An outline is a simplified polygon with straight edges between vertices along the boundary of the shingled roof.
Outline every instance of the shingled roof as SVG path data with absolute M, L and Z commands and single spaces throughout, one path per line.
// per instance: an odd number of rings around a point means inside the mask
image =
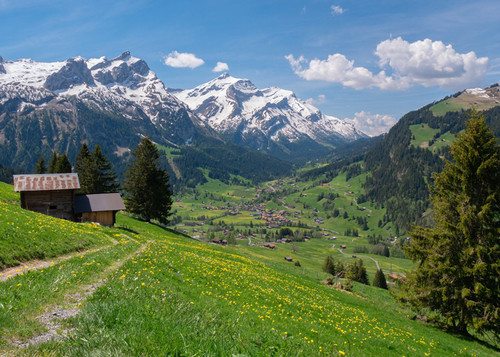
M 59 173 L 55 174 L 31 174 L 15 175 L 13 176 L 14 184 L 14 189 L 16 192 L 31 191 L 40 191 L 63 190 L 75 190 L 80 189 L 80 184 L 78 178 L 78 174 L 74 173 Z

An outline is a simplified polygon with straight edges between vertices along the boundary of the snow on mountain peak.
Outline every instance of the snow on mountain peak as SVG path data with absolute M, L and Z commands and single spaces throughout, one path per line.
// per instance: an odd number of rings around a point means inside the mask
M 195 88 L 174 93 L 180 100 L 184 102 L 209 125 L 219 132 L 225 135 L 240 135 L 244 136 L 255 135 L 262 135 L 274 141 L 278 141 L 284 138 L 291 142 L 306 138 L 317 142 L 330 143 L 334 140 L 352 140 L 365 136 L 354 129 L 353 125 L 336 118 L 324 115 L 316 107 L 297 98 L 292 91 L 274 87 L 259 89 L 249 80 L 236 78 L 225 73 L 220 76 Z

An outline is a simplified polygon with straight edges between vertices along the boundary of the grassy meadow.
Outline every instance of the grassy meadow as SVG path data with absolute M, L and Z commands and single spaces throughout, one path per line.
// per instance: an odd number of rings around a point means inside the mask
M 345 255 L 331 248 L 332 241 L 317 239 L 297 243 L 297 252 L 287 252 L 291 244 L 281 244 L 276 251 L 256 246 L 237 245 L 224 247 L 188 238 L 156 225 L 144 223 L 122 214 L 118 215 L 116 228 L 105 228 L 94 225 L 75 225 L 19 209 L 17 196 L 8 190 L 13 186 L 1 185 L 2 232 L 10 231 L 13 221 L 20 249 L 27 255 L 16 255 L 18 263 L 27 264 L 41 247 L 48 244 L 47 231 L 55 239 L 50 243 L 65 254 L 73 249 L 73 256 L 40 269 L 33 269 L 0 282 L 0 356 L 162 356 L 167 355 L 190 356 L 267 356 L 282 355 L 323 356 L 491 356 L 499 353 L 478 342 L 451 335 L 423 322 L 411 319 L 413 314 L 393 302 L 386 290 L 355 284 L 353 293 L 332 288 L 321 283 L 324 278 L 318 271 L 318 262 L 327 250 L 338 259 L 353 259 L 348 245 Z M 52 339 L 40 341 L 36 338 L 51 331 L 41 316 L 49 316 L 59 323 Z M 391 258 L 376 256 L 381 264 L 393 264 L 394 271 L 411 268 L 406 259 L 399 265 Z M 296 267 L 281 258 L 285 253 L 302 262 L 302 267 Z M 236 201 L 249 191 L 237 188 L 228 199 Z M 69 243 L 79 239 L 84 240 L 92 250 L 82 251 L 82 245 Z M 76 311 L 66 319 L 57 320 L 55 316 L 69 310 Z M 349 244 L 350 237 L 339 237 L 335 244 Z M 30 245 L 23 239 L 29 235 Z M 3 245 L 0 254 L 7 254 Z

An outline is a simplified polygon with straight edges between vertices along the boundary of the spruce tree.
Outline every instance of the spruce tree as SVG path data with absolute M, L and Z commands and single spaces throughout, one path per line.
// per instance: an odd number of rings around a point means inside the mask
M 56 164 L 54 173 L 71 173 L 72 171 L 72 166 L 65 152 L 61 155 L 57 156 Z
M 159 166 L 160 153 L 152 141 L 148 138 L 143 138 L 139 144 L 134 150 L 131 164 L 127 171 L 124 183 L 124 189 L 126 193 L 125 202 L 128 211 L 138 215 L 148 222 L 155 219 L 162 223 L 166 224 L 171 213 L 170 211 L 172 203 L 170 186 L 168 182 L 168 173 Z
M 346 278 L 367 285 L 369 285 L 368 277 L 367 274 L 366 269 L 364 266 L 363 261 L 364 260 L 360 259 L 358 261 L 354 263 L 349 265 L 346 272 Z
M 99 145 L 96 145 L 94 152 L 89 151 L 88 146 L 84 143 L 83 143 L 75 160 L 75 170 L 78 174 L 81 188 L 79 192 L 85 194 L 108 193 L 117 192 L 119 187 L 117 180 L 116 175 L 113 171 L 111 163 L 103 153 Z
M 79 193 L 86 194 L 97 193 L 95 190 L 94 179 L 96 175 L 96 171 L 94 163 L 92 159 L 91 154 L 86 143 L 83 143 L 75 159 L 75 171 L 78 175 L 80 184 L 80 188 Z
M 326 256 L 322 269 L 323 269 L 323 271 L 334 276 L 335 276 L 336 273 L 335 264 L 333 257 L 331 255 L 327 255 L 329 256 Z
M 92 158 L 97 171 L 96 188 L 97 193 L 110 193 L 117 192 L 119 187 L 116 175 L 113 171 L 113 167 L 111 163 L 108 159 L 103 153 L 99 145 L 96 145 L 93 153 L 92 154 Z
M 382 288 L 387 290 L 388 288 L 385 276 L 382 270 L 381 269 L 377 269 L 372 285 L 376 287 Z
M 45 159 L 41 156 L 38 161 L 35 168 L 35 174 L 45 174 L 47 171 L 46 162 L 45 164 Z
M 57 167 L 56 169 L 58 159 L 58 155 L 57 154 L 54 150 L 51 158 L 49 162 L 48 171 L 48 173 L 57 173 Z
M 500 326 L 500 149 L 492 132 L 486 124 L 484 117 L 472 111 L 469 118 L 465 132 L 459 136 L 451 148 L 453 162 L 447 162 L 443 171 L 434 175 L 435 183 L 431 190 L 436 226 L 432 228 L 414 227 L 411 233 L 411 244 L 406 250 L 407 256 L 417 263 L 416 270 L 409 274 L 401 299 L 408 302 L 416 309 L 429 309 L 440 314 L 449 326 L 464 334 L 468 334 L 468 328 L 472 328 L 481 333 L 491 331 L 498 339 Z

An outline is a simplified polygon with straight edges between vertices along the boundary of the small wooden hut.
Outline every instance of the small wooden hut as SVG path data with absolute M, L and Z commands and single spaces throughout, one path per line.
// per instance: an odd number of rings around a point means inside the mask
M 113 226 L 116 221 L 116 212 L 126 209 L 122 199 L 119 193 L 104 193 L 102 194 L 96 194 L 76 195 L 74 203 L 74 212 L 78 221 L 87 222 L 93 222 L 108 226 Z
M 80 187 L 77 173 L 64 173 L 60 174 L 35 174 L 13 175 L 14 191 L 20 192 L 21 207 L 25 209 L 55 217 L 70 220 L 74 220 L 73 204 L 75 193 Z

